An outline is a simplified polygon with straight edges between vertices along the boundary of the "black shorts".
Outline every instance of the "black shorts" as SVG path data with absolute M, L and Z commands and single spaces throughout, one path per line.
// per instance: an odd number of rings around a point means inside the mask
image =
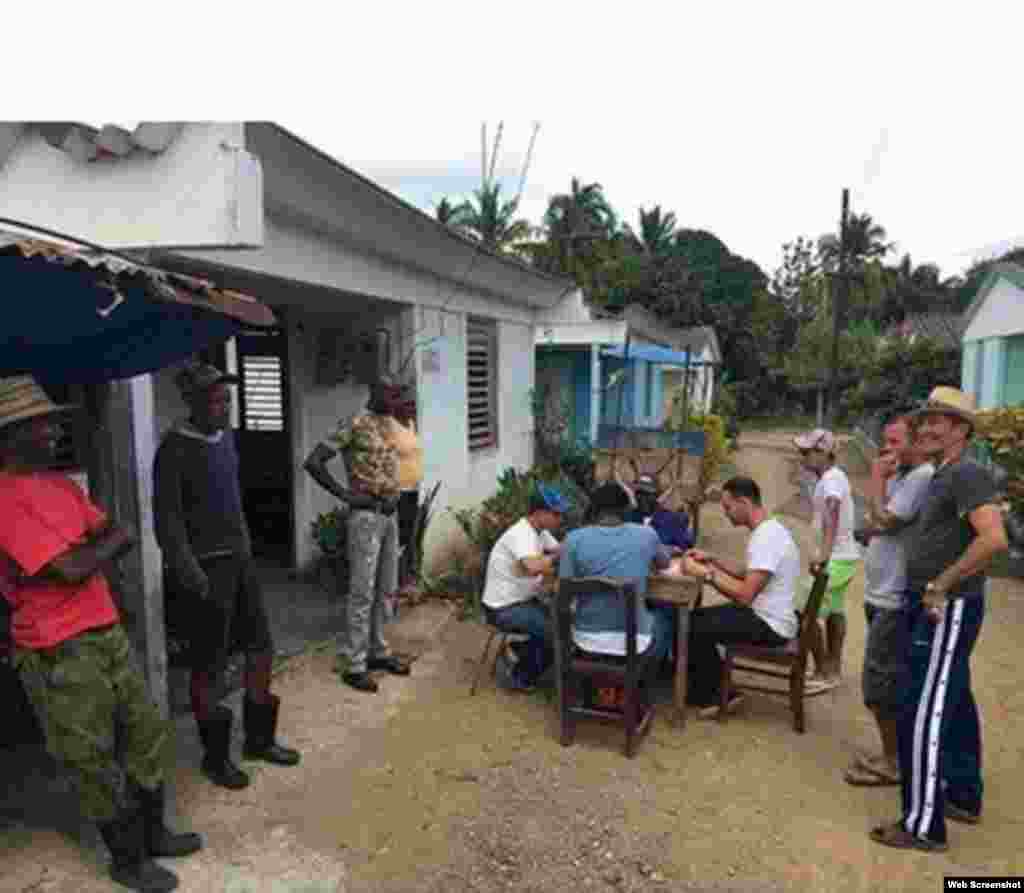
M 225 556 L 199 562 L 209 581 L 209 597 L 204 600 L 192 595 L 189 604 L 189 662 L 194 670 L 221 671 L 233 653 L 265 653 L 274 649 L 260 583 L 251 560 Z
M 899 718 L 907 686 L 910 630 L 908 613 L 904 610 L 891 610 L 865 603 L 865 612 L 867 623 L 862 684 L 865 706 L 886 718 Z

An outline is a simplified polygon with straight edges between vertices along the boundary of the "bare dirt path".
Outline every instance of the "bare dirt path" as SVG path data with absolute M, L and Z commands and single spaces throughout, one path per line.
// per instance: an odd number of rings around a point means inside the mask
M 868 841 L 867 829 L 898 814 L 898 789 L 855 789 L 844 784 L 840 775 L 855 748 L 874 745 L 872 728 L 860 701 L 858 674 L 863 648 L 862 581 L 858 575 L 850 597 L 850 635 L 843 688 L 809 702 L 807 734 L 796 735 L 783 701 L 752 695 L 744 710 L 724 724 L 693 719 L 681 731 L 661 711 L 635 759 L 625 759 L 619 729 L 581 722 L 574 747 L 558 746 L 553 707 L 543 694 L 524 696 L 499 692 L 488 679 L 473 698 L 468 685 L 486 633 L 478 624 L 449 622 L 437 639 L 431 632 L 445 615 L 438 605 L 423 606 L 419 629 L 405 632 L 409 650 L 426 649 L 410 679 L 389 679 L 377 700 L 340 687 L 327 651 L 296 660 L 276 685 L 287 706 L 285 737 L 305 750 L 302 772 L 257 769 L 253 787 L 241 795 L 217 793 L 194 772 L 198 755 L 189 755 L 177 774 L 182 810 L 210 842 L 204 857 L 180 863 L 183 891 L 350 891 L 354 893 L 466 893 L 470 891 L 809 890 L 842 891 L 939 891 L 945 874 L 1024 875 L 1024 828 L 1018 804 L 1024 791 L 1024 690 L 1020 685 L 1020 655 L 1024 649 L 1024 584 L 993 580 L 987 618 L 971 667 L 984 724 L 987 792 L 983 825 L 951 827 L 951 852 L 937 856 L 888 850 Z M 73 843 L 52 831 L 26 828 L 0 831 L 0 889 L 89 893 L 109 889 L 100 861 L 85 862 Z M 758 443 L 751 433 L 737 458 L 738 466 L 761 482 L 770 508 L 793 495 L 785 451 Z M 729 528 L 717 507 L 708 506 L 703 520 L 705 545 L 739 554 L 745 537 Z M 793 531 L 806 543 L 806 528 L 794 520 Z

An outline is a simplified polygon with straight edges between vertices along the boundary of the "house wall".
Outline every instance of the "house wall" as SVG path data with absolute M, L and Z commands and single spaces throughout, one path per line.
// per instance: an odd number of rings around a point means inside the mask
M 1024 333 L 1024 290 L 1005 279 L 1000 279 L 989 293 L 962 337 L 965 343 L 997 337 L 1005 337 Z
M 713 403 L 714 371 L 712 365 L 696 366 L 690 373 L 690 405 L 693 412 L 709 412 Z M 682 367 L 670 366 L 662 366 L 661 410 L 662 411 L 661 424 L 670 415 L 673 395 L 682 384 L 684 372 Z M 702 352 L 692 358 L 695 363 L 709 363 L 712 359 L 712 351 L 705 347 Z
M 77 163 L 69 153 L 51 146 L 35 128 L 26 128 L 6 162 L 0 168 L 0 204 L 4 216 L 32 223 L 111 248 L 141 248 L 153 246 L 258 246 L 263 240 L 263 174 L 259 161 L 244 149 L 243 126 L 239 123 L 188 123 L 164 152 L 155 155 L 139 150 L 125 157 Z
M 469 451 L 466 409 L 466 314 L 426 308 L 416 308 L 417 326 L 423 346 L 418 353 L 419 376 L 418 407 L 421 436 L 424 447 L 424 491 L 441 481 L 435 507 L 435 514 L 424 543 L 428 573 L 445 553 L 447 547 L 462 537 L 449 510 L 474 505 L 493 494 L 498 476 L 505 468 L 527 469 L 533 461 L 533 427 L 531 400 L 534 385 L 533 326 L 509 321 L 497 323 L 498 446 L 489 450 Z M 427 361 L 428 351 L 435 354 Z

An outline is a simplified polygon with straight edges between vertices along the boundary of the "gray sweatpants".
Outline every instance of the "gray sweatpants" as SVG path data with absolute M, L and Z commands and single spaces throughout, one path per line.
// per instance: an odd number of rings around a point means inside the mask
M 375 511 L 355 510 L 349 516 L 347 524 L 349 572 L 348 617 L 347 639 L 342 647 L 342 654 L 348 658 L 350 672 L 366 672 L 369 657 L 382 657 L 388 654 L 388 648 L 382 634 L 385 615 L 384 597 L 394 594 L 398 588 L 398 529 L 395 515 L 385 516 Z

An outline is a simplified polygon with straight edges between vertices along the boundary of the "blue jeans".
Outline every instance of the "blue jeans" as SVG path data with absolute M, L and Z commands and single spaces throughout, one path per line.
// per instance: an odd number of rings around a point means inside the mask
M 498 630 L 508 633 L 524 634 L 529 636 L 523 658 L 522 670 L 519 675 L 519 682 L 532 683 L 543 674 L 553 659 L 553 632 L 550 614 L 546 606 L 537 599 L 533 599 L 496 609 L 486 608 L 488 620 Z
M 911 833 L 943 844 L 947 841 L 943 807 L 946 800 L 969 812 L 980 814 L 982 795 L 980 722 L 977 707 L 971 690 L 969 660 L 984 618 L 985 604 L 983 595 L 950 599 L 938 624 L 929 618 L 921 604 L 921 592 L 909 593 L 911 623 L 908 700 L 901 721 L 899 738 L 904 829 Z

